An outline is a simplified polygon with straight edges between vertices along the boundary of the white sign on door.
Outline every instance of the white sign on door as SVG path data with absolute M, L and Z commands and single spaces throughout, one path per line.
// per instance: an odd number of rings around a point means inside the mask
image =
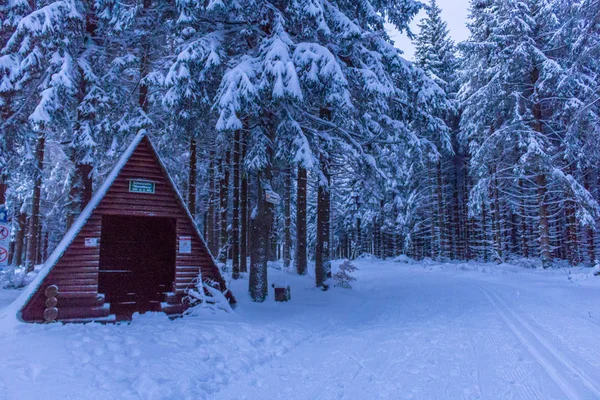
M 0 222 L 0 269 L 8 267 L 9 248 L 10 234 L 10 229 L 8 223 Z
M 191 236 L 180 236 L 179 239 L 179 253 L 182 254 L 190 254 L 192 245 L 191 242 Z

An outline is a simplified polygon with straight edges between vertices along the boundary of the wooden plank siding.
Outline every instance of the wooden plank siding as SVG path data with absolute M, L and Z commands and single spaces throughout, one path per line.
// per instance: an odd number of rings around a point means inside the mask
M 59 289 L 58 302 L 59 318 L 69 319 L 101 318 L 108 311 L 108 306 L 104 304 L 103 296 L 98 293 L 98 278 L 100 259 L 100 247 L 85 247 L 85 238 L 101 238 L 103 215 L 117 215 L 147 217 L 163 217 L 176 218 L 176 237 L 187 236 L 192 237 L 192 249 L 190 254 L 181 254 L 178 249 L 176 254 L 175 277 L 172 289 L 179 299 L 193 287 L 200 271 L 203 278 L 217 282 L 222 290 L 226 290 L 225 284 L 215 263 L 193 223 L 189 213 L 173 187 L 169 177 L 147 137 L 144 137 L 121 170 L 114 181 L 85 224 L 45 278 L 41 286 L 22 310 L 22 318 L 27 321 L 43 321 L 45 297 L 44 290 L 51 285 L 57 285 Z M 148 180 L 155 183 L 155 194 L 129 192 L 129 180 Z M 226 295 L 231 302 L 236 303 L 233 297 L 228 291 Z

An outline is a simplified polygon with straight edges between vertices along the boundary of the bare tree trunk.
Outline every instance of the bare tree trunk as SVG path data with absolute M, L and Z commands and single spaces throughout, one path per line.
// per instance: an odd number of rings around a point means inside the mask
M 503 262 L 503 246 L 502 239 L 501 222 L 501 218 L 500 201 L 498 193 L 498 182 L 496 178 L 494 180 L 494 186 L 492 190 L 493 198 L 491 206 L 492 214 L 493 245 L 495 261 L 499 263 Z
M 586 228 L 587 237 L 588 243 L 588 248 L 587 248 L 590 265 L 594 266 L 596 259 L 595 250 L 595 218 L 594 220 L 594 224 Z M 584 185 L 587 190 L 596 198 L 595 190 L 592 189 L 590 184 L 591 178 L 590 180 L 591 169 L 588 169 L 584 174 Z
M 234 136 L 233 163 L 233 192 L 232 227 L 231 233 L 232 237 L 231 243 L 232 245 L 232 278 L 237 280 L 240 276 L 240 197 L 240 162 L 241 150 L 240 146 L 241 142 L 240 131 L 236 129 Z
M 248 248 L 248 220 L 249 216 L 248 211 L 248 202 L 249 198 L 248 185 L 248 178 L 247 173 L 243 170 L 241 178 L 241 188 L 240 211 L 241 216 L 240 247 L 240 272 L 244 273 L 248 270 L 247 266 Z M 246 149 L 246 144 L 245 141 L 242 145 L 242 152 L 241 163 L 245 159 Z
M 296 255 L 294 260 L 298 274 L 303 275 L 307 274 L 307 190 L 307 170 L 299 164 L 297 174 L 297 198 L 296 202 L 297 206 L 296 213 Z
M 548 218 L 548 206 L 546 200 L 546 195 L 547 191 L 546 184 L 546 178 L 545 174 L 539 173 L 536 178 L 539 212 L 539 228 L 540 254 L 544 268 L 548 267 L 551 260 L 550 253 L 549 221 Z
M 209 249 L 212 255 L 216 257 L 218 250 L 218 241 L 216 237 L 216 216 L 217 214 L 215 205 L 218 200 L 216 193 L 216 157 L 215 150 L 211 149 L 209 156 L 210 160 L 208 173 L 209 189 L 206 231 L 207 231 L 207 238 Z
M 291 248 L 292 244 L 291 229 L 291 202 L 292 198 L 291 194 L 292 184 L 292 171 L 291 167 L 288 167 L 285 172 L 285 190 L 284 197 L 285 195 L 284 214 L 284 235 L 283 258 L 283 266 L 285 270 L 289 269 L 291 260 Z
M 41 129 L 38 133 L 36 147 L 35 160 L 36 162 L 34 174 L 34 185 L 32 197 L 32 204 L 29 230 L 27 236 L 27 255 L 25 263 L 27 273 L 33 271 L 38 252 L 38 237 L 40 222 L 40 214 L 41 192 L 45 146 L 45 135 Z
M 265 165 L 268 166 L 258 173 L 257 186 L 257 210 L 251 223 L 252 241 L 251 259 L 249 283 L 249 290 L 252 300 L 256 302 L 261 302 L 265 300 L 268 295 L 268 270 L 269 244 L 271 239 L 274 217 L 274 204 L 266 201 L 266 190 L 272 190 L 271 184 L 273 176 L 273 172 L 271 168 L 273 157 L 273 147 L 268 147 L 266 154 L 266 160 Z M 272 144 L 275 138 L 274 119 L 273 115 L 267 115 L 266 120 L 268 121 L 269 139 Z
M 228 235 L 227 231 L 228 223 L 228 210 L 229 190 L 230 170 L 229 166 L 230 162 L 230 153 L 228 150 L 224 159 L 222 159 L 221 171 L 220 192 L 220 244 L 219 255 L 218 257 L 220 262 L 225 262 L 227 258 L 228 242 Z
M 193 132 L 189 132 L 190 136 L 189 149 L 189 163 L 188 168 L 189 172 L 188 179 L 188 208 L 194 219 L 196 218 L 197 190 L 197 138 Z
M 321 167 L 322 173 L 326 182 L 320 182 L 318 188 L 317 213 L 316 252 L 315 250 L 315 272 L 316 286 L 326 290 L 328 288 L 325 282 L 331 275 L 330 246 L 329 240 L 330 232 L 330 200 L 331 196 L 330 187 L 330 177 L 328 161 L 323 154 L 321 157 Z
M 448 249 L 448 245 L 446 241 L 447 236 L 446 232 L 445 215 L 445 204 L 444 200 L 443 185 L 442 166 L 441 160 L 437 162 L 436 169 L 436 189 L 437 211 L 437 215 L 439 250 L 439 257 L 443 258 L 448 256 L 449 252 Z
M 12 259 L 12 264 L 16 266 L 22 265 L 25 246 L 25 239 L 27 223 L 27 214 L 21 211 L 21 207 L 19 206 L 15 214 L 16 221 L 17 227 L 17 231 L 15 237 L 14 253 Z
M 6 202 L 6 196 L 7 186 L 4 182 L 4 178 L 0 175 L 0 205 L 4 205 Z
M 486 205 L 485 202 L 482 206 L 482 217 L 480 230 L 481 234 L 481 249 L 483 257 L 484 262 L 488 262 L 488 252 L 487 229 L 487 218 Z
M 523 188 L 523 182 L 520 178 L 519 182 L 519 186 L 521 194 L 520 212 L 521 216 L 521 239 L 522 253 L 525 258 L 529 258 L 528 233 L 527 222 L 526 218 L 525 195 Z
M 256 184 L 257 190 L 257 211 L 251 221 L 250 226 L 252 238 L 250 256 L 251 260 L 249 282 L 249 292 L 252 300 L 256 302 L 262 302 L 267 298 L 268 292 L 267 259 L 268 255 L 270 223 L 270 206 L 265 199 L 265 189 L 262 184 L 263 173 L 259 173 Z

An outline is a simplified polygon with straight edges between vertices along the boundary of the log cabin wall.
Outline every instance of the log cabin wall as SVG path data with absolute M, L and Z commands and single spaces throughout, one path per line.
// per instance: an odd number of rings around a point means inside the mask
M 193 288 L 200 271 L 203 278 L 216 281 L 224 291 L 225 284 L 216 265 L 193 223 L 187 210 L 174 189 L 170 180 L 148 138 L 144 137 L 121 170 L 107 192 L 73 241 L 46 277 L 38 290 L 22 310 L 22 318 L 26 321 L 44 321 L 45 298 L 44 291 L 49 285 L 57 285 L 59 290 L 57 307 L 59 320 L 82 319 L 102 320 L 109 317 L 110 309 L 102 294 L 98 292 L 98 277 L 100 261 L 100 241 L 103 215 L 115 215 L 149 217 L 168 217 L 177 219 L 176 234 L 178 241 L 174 280 L 171 295 L 164 301 L 171 304 L 163 311 L 178 313 L 184 310 L 181 300 L 188 289 Z M 131 193 L 129 185 L 131 180 L 154 181 L 154 193 Z M 191 238 L 191 252 L 184 254 L 179 250 L 179 240 L 182 236 Z M 86 245 L 86 239 L 97 239 L 96 245 Z M 228 299 L 233 303 L 235 299 L 227 292 Z

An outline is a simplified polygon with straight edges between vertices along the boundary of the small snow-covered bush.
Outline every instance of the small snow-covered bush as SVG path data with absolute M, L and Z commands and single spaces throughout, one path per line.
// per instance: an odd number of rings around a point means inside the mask
M 394 262 L 401 263 L 409 264 L 414 263 L 414 260 L 406 255 L 405 254 L 401 254 L 393 259 Z
M 339 267 L 337 272 L 333 275 L 334 284 L 336 287 L 340 287 L 349 289 L 352 287 L 351 283 L 357 280 L 351 274 L 359 269 L 353 265 L 349 260 L 344 260 Z
M 596 259 L 595 261 L 594 268 L 594 275 L 596 276 L 600 276 L 600 260 Z
M 21 288 L 27 286 L 33 279 L 37 275 L 37 271 L 26 273 L 24 267 L 10 267 L 0 272 L 0 288 L 10 289 Z
M 185 315 L 196 315 L 207 310 L 213 313 L 218 311 L 233 312 L 232 308 L 224 294 L 210 281 L 203 281 L 198 280 L 198 284 L 196 288 L 188 291 L 188 295 L 185 301 L 191 306 L 185 313 Z

